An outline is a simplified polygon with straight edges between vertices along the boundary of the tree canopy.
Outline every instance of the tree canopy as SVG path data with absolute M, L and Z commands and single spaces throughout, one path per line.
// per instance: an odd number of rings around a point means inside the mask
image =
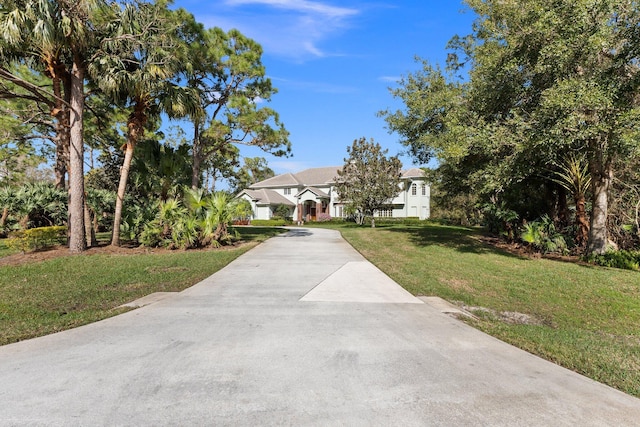
M 472 35 L 452 38 L 449 46 L 452 50 L 445 71 L 424 61 L 422 70 L 407 76 L 392 93 L 406 105 L 404 110 L 382 112 L 391 130 L 398 132 L 411 153 L 421 161 L 435 156 L 446 173 L 457 177 L 459 189 L 478 195 L 479 202 L 504 203 L 525 219 L 531 220 L 546 213 L 558 219 L 565 207 L 566 190 L 554 179 L 571 156 L 585 159 L 591 180 L 590 195 L 591 208 L 587 253 L 603 253 L 608 245 L 607 220 L 608 197 L 617 161 L 639 153 L 638 133 L 640 76 L 638 65 L 638 44 L 640 16 L 636 3 L 618 0 L 590 1 L 584 0 L 566 1 L 467 0 L 468 4 L 477 15 Z M 460 77 L 466 70 L 469 78 Z
M 97 203 L 87 203 L 84 197 L 95 190 L 111 191 L 117 182 L 118 196 L 102 198 L 115 201 L 112 244 L 119 244 L 119 232 L 124 229 L 130 238 L 151 215 L 154 197 L 164 200 L 179 193 L 186 173 L 194 188 L 202 186 L 202 175 L 232 177 L 240 165 L 237 144 L 254 145 L 276 155 L 289 155 L 291 150 L 288 134 L 275 111 L 265 106 L 276 90 L 268 79 L 261 61 L 262 50 L 259 44 L 236 30 L 206 29 L 184 9 L 171 9 L 168 1 L 127 0 L 109 3 L 103 0 L 69 1 L 5 1 L 0 8 L 0 105 L 2 132 L 0 136 L 0 180 L 4 183 L 24 183 L 46 155 L 53 154 L 56 187 L 70 191 L 66 222 L 69 228 L 69 243 L 71 251 L 83 251 L 87 244 L 86 232 L 95 219 Z M 159 130 L 161 121 L 186 116 L 195 124 L 195 134 L 191 144 L 172 145 Z M 97 188 L 85 188 L 85 162 L 91 167 L 88 182 Z M 142 158 L 135 160 L 134 153 L 137 144 L 143 144 Z M 141 183 L 143 175 L 154 183 Z M 147 203 L 136 199 L 143 193 Z M 136 182 L 130 183 L 129 170 Z

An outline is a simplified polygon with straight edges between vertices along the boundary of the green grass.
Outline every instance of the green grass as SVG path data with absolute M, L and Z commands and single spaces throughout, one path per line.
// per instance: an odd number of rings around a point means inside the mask
M 224 248 L 219 250 L 185 251 L 121 255 L 84 255 L 66 256 L 45 261 L 14 266 L 0 266 L 0 345 L 6 344 L 71 328 L 106 318 L 127 311 L 116 307 L 154 292 L 169 291 L 180 291 L 193 285 L 217 271 L 261 241 L 282 231 L 274 228 L 243 228 L 238 230 L 243 240 L 251 243 L 237 248 Z
M 640 273 L 545 259 L 524 258 L 501 251 L 480 241 L 476 230 L 430 224 L 420 226 L 404 225 L 387 225 L 373 229 L 346 224 L 336 227 L 356 249 L 414 295 L 438 296 L 460 305 L 485 308 L 491 311 L 475 310 L 480 320 L 469 322 L 474 326 L 492 335 L 526 350 L 630 394 L 640 397 Z M 536 320 L 535 324 L 513 324 L 499 314 L 506 312 L 524 313 Z

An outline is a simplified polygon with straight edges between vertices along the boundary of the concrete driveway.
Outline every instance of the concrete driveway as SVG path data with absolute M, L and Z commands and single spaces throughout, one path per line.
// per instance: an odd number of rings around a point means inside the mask
M 196 286 L 155 303 L 114 318 L 58 334 L 0 347 L 0 425 L 257 425 L 366 426 L 481 425 L 486 426 L 549 425 L 637 425 L 640 421 L 640 400 L 542 360 L 477 331 L 410 296 L 353 250 L 334 230 L 298 229 L 265 242 Z

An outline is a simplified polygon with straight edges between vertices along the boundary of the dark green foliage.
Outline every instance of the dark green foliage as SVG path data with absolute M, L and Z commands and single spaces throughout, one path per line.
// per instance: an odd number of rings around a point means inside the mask
M 292 217 L 292 208 L 286 205 L 282 204 L 277 204 L 279 205 L 276 205 L 273 211 L 273 219 L 279 218 L 289 221 L 291 221 Z
M 229 180 L 230 190 L 231 194 L 236 194 L 247 188 L 251 185 L 269 178 L 275 176 L 275 172 L 268 166 L 266 159 L 259 157 L 245 157 L 243 166 L 236 170 L 233 177 Z M 289 215 L 279 215 L 284 218 Z
M 504 235 L 509 241 L 513 241 L 519 215 L 516 211 L 507 208 L 503 202 L 499 205 L 490 203 L 483 206 L 484 217 L 485 221 L 484 225 L 486 226 L 489 232 L 498 235 Z
M 640 271 L 640 251 L 632 251 L 620 250 L 618 251 L 609 251 L 599 255 L 594 255 L 587 258 L 588 261 L 601 266 Z
M 564 236 L 556 230 L 554 222 L 545 214 L 540 220 L 527 223 L 523 227 L 523 231 L 520 237 L 526 243 L 530 245 L 534 248 L 544 253 L 561 253 L 565 254 L 568 250 L 568 246 Z
M 21 187 L 6 187 L 0 190 L 0 209 L 7 210 L 2 224 L 0 224 L 0 229 L 24 229 L 57 225 L 64 225 L 67 217 L 67 193 L 62 190 L 56 189 L 54 185 L 49 183 L 40 182 L 32 184 L 27 184 Z
M 218 246 L 231 243 L 238 238 L 235 231 L 229 228 L 236 219 L 249 217 L 252 213 L 247 209 L 248 201 L 232 198 L 228 193 L 220 192 L 206 195 L 203 190 L 194 190 L 185 188 L 181 198 L 172 198 L 160 202 L 155 208 L 153 218 L 145 223 L 143 228 L 139 233 L 139 240 L 143 245 L 152 247 L 159 246 L 174 248 L 188 249 L 209 246 Z
M 626 187 L 618 201 L 625 207 L 617 212 L 627 217 L 610 221 L 608 197 L 621 166 L 637 158 L 640 109 L 639 24 L 640 11 L 636 2 L 605 0 L 596 2 L 559 0 L 550 5 L 547 0 L 465 0 L 477 17 L 470 36 L 453 38 L 448 46 L 452 49 L 446 71 L 421 60 L 422 69 L 402 79 L 391 93 L 405 104 L 404 110 L 381 112 L 391 131 L 397 132 L 415 160 L 424 161 L 434 157 L 439 161 L 440 187 L 452 201 L 454 196 L 477 197 L 480 203 L 491 203 L 516 212 L 522 220 L 532 220 L 546 214 L 562 227 L 569 224 L 569 208 L 575 204 L 576 241 L 588 251 L 599 253 L 605 250 L 610 235 L 629 244 L 631 235 L 618 232 L 621 225 L 635 225 L 632 199 L 638 200 L 636 191 Z M 565 160 L 572 158 L 586 160 L 576 171 L 581 173 L 578 191 L 568 190 L 560 178 Z M 638 178 L 623 182 L 637 188 Z M 589 194 L 585 194 L 589 178 L 591 182 Z

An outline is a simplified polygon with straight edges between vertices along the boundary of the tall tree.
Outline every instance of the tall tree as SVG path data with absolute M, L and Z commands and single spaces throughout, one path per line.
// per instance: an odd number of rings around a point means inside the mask
M 235 172 L 234 177 L 230 179 L 230 185 L 231 191 L 234 195 L 253 184 L 271 177 L 275 176 L 275 172 L 268 166 L 266 159 L 259 157 L 251 157 L 249 158 L 244 158 L 244 164 Z
M 99 87 L 114 98 L 116 102 L 130 111 L 127 123 L 127 135 L 124 160 L 121 171 L 117 194 L 113 228 L 112 245 L 120 246 L 120 226 L 125 195 L 132 161 L 136 145 L 143 136 L 145 127 L 150 114 L 158 114 L 162 111 L 172 116 L 185 116 L 193 104 L 194 95 L 189 89 L 175 85 L 172 81 L 180 69 L 181 65 L 174 23 L 164 2 L 152 3 L 136 2 L 125 5 L 123 9 L 115 9 L 112 21 L 112 34 L 129 34 L 127 38 L 121 36 L 103 40 L 99 53 L 100 61 L 92 62 L 90 70 Z
M 0 78 L 12 83 L 31 93 L 34 99 L 51 107 L 51 114 L 57 118 L 58 128 L 56 133 L 60 140 L 58 147 L 69 146 L 69 206 L 68 211 L 69 247 L 72 252 L 83 251 L 86 247 L 84 221 L 84 149 L 83 138 L 84 88 L 87 66 L 104 22 L 103 15 L 107 8 L 102 0 L 60 0 L 6 1 L 0 16 L 0 29 L 4 36 L 0 46 L 1 55 Z M 52 93 L 18 77 L 7 66 L 16 60 L 38 68 L 52 79 Z
M 354 141 L 351 147 L 347 147 L 348 157 L 344 159 L 345 163 L 336 178 L 336 188 L 339 198 L 343 202 L 355 212 L 359 213 L 358 217 L 360 225 L 366 216 L 371 216 L 371 226 L 375 227 L 374 215 L 377 210 L 387 205 L 400 193 L 401 175 L 402 164 L 398 158 L 394 156 L 386 158 L 387 150 L 382 150 L 381 146 L 372 139 L 368 142 L 365 137 Z
M 540 182 L 542 171 L 550 165 L 561 163 L 566 152 L 587 156 L 591 178 L 592 208 L 587 253 L 601 253 L 606 250 L 608 193 L 617 159 L 637 152 L 638 97 L 640 85 L 638 61 L 638 24 L 640 20 L 637 3 L 620 0 L 604 0 L 596 2 L 586 0 L 530 1 L 524 3 L 514 0 L 466 0 L 477 15 L 472 36 L 454 38 L 450 44 L 455 50 L 449 59 L 454 71 L 469 70 L 469 80 L 463 84 L 465 90 L 458 99 L 471 124 L 460 136 L 463 142 L 452 142 L 449 146 L 462 149 L 460 157 L 470 162 L 473 174 L 493 177 L 494 190 L 521 188 L 524 181 L 530 190 L 551 185 Z M 410 144 L 428 150 L 432 143 L 420 137 L 426 132 L 419 127 L 423 116 L 419 95 L 434 87 L 433 82 L 422 79 L 412 88 L 404 84 L 399 95 L 417 101 L 406 114 L 386 115 L 391 129 L 399 131 Z M 461 113 L 444 119 L 437 126 L 447 134 L 452 134 L 449 129 L 457 129 Z M 425 103 L 434 107 L 426 110 L 441 113 L 450 105 L 431 97 Z M 481 153 L 481 161 L 473 163 L 477 153 Z M 522 203 L 524 192 L 515 193 Z M 426 121 L 428 131 L 437 129 Z
M 55 119 L 51 137 L 56 147 L 56 156 L 55 167 L 57 188 L 64 188 L 69 158 L 70 130 L 71 61 L 69 39 L 66 35 L 62 20 L 64 5 L 54 1 L 36 2 L 17 2 L 11 1 L 5 3 L 0 16 L 0 27 L 4 36 L 0 45 L 0 77 L 3 81 L 0 87 L 0 97 L 10 100 L 27 100 L 35 104 L 30 121 L 37 119 L 42 123 L 46 114 Z M 10 107 L 8 113 L 15 116 L 20 114 Z M 43 77 L 50 79 L 49 84 L 42 82 Z M 64 25 L 69 26 L 69 17 Z
M 265 76 L 265 69 L 261 61 L 262 49 L 260 45 L 237 30 L 226 32 L 219 28 L 205 30 L 193 21 L 193 17 L 183 11 L 183 37 L 189 45 L 188 55 L 185 61 L 189 61 L 189 72 L 185 74 L 189 86 L 195 88 L 199 94 L 201 110 L 206 112 L 205 116 L 197 115 L 192 118 L 194 128 L 192 188 L 199 188 L 203 165 L 212 157 L 221 157 L 219 151 L 225 152 L 225 146 L 232 144 L 240 144 L 256 146 L 276 156 L 288 156 L 291 150 L 288 134 L 276 111 L 261 105 L 269 101 L 276 90 Z

